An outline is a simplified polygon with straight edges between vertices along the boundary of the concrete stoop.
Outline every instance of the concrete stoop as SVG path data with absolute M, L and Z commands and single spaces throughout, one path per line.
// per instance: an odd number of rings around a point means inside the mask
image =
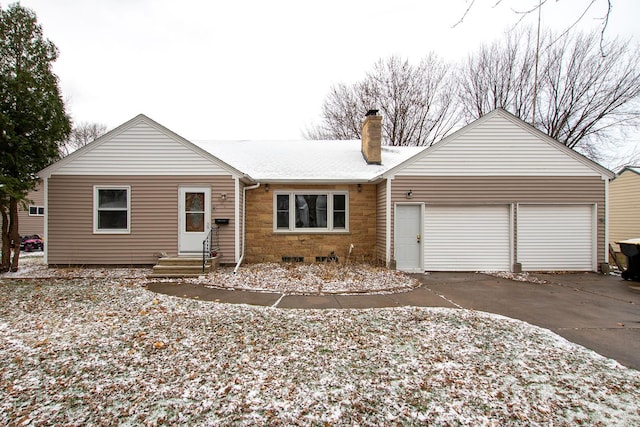
M 216 269 L 219 265 L 219 257 L 210 258 L 206 261 L 203 272 L 203 265 L 201 257 L 187 256 L 180 256 L 176 257 L 162 257 L 158 259 L 158 263 L 153 268 L 153 272 L 147 277 L 154 278 L 173 278 L 198 277 L 206 274 Z

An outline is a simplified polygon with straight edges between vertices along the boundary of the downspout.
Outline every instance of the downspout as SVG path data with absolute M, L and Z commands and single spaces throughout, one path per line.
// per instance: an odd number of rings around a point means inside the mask
M 386 244 L 385 257 L 386 267 L 390 268 L 392 259 L 391 252 L 391 226 L 392 222 L 391 218 L 392 206 L 391 208 L 392 198 L 392 177 L 388 177 L 386 183 L 385 206 L 386 213 L 385 222 L 385 246 Z
M 605 211 L 604 216 L 604 246 L 602 249 L 604 254 L 604 260 L 603 262 L 608 264 L 609 260 L 609 217 L 610 213 L 609 206 L 609 186 L 610 180 L 608 177 L 604 177 L 604 198 L 605 196 L 604 207 Z M 597 240 L 597 228 L 596 230 L 596 242 Z M 596 216 L 597 218 L 597 211 Z
M 261 184 L 258 181 L 258 183 L 248 187 L 243 187 L 243 197 L 242 201 L 243 205 L 242 214 L 242 251 L 239 259 L 233 272 L 235 275 L 243 260 L 245 252 L 246 236 L 246 220 L 245 222 L 246 214 L 246 194 L 247 190 L 251 190 L 259 188 Z

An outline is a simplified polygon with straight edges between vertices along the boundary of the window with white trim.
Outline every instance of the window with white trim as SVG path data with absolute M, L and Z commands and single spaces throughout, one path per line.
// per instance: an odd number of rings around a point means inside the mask
M 94 232 L 99 233 L 130 233 L 130 186 L 94 186 Z
M 44 209 L 46 209 L 42 206 L 38 206 L 30 205 L 29 208 L 29 216 L 44 216 Z
M 274 192 L 274 230 L 278 232 L 348 232 L 348 192 L 320 192 L 302 191 L 300 192 Z

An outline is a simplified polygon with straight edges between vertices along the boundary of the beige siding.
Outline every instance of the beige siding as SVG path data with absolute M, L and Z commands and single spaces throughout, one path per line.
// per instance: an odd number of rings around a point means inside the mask
M 54 176 L 49 179 L 48 235 L 48 263 L 52 265 L 113 264 L 153 264 L 156 260 L 156 253 L 163 252 L 177 256 L 178 244 L 178 193 L 180 185 L 211 185 L 212 209 L 212 218 L 230 218 L 230 225 L 220 227 L 220 240 L 223 263 L 234 263 L 234 181 L 232 177 L 188 176 Z M 131 234 L 93 234 L 93 185 L 127 185 L 131 187 Z M 221 193 L 227 193 L 226 201 L 220 198 Z
M 619 176 L 611 182 L 609 189 L 609 203 L 610 213 L 609 220 L 610 232 L 609 239 L 612 244 L 618 241 L 633 238 L 640 238 L 640 175 L 630 170 L 626 170 Z
M 25 208 L 19 207 L 18 214 L 18 218 L 19 232 L 21 236 L 36 234 L 44 237 L 44 216 L 29 216 L 29 206 L 37 206 L 44 207 L 44 192 L 41 185 L 34 190 L 27 195 L 27 202 Z
M 588 161 L 575 152 L 554 141 L 546 139 L 533 130 L 516 123 L 500 114 L 495 114 L 486 119 L 482 119 L 432 147 L 416 160 L 403 167 L 401 174 L 415 176 L 568 176 L 601 176 Z
M 376 186 L 376 210 L 377 214 L 376 221 L 376 257 L 378 261 L 386 262 L 386 221 L 387 217 L 386 206 L 386 195 L 387 197 L 386 181 L 383 181 Z
M 598 209 L 597 216 L 598 262 L 605 262 L 604 243 L 605 236 L 604 221 L 605 215 L 604 182 L 600 177 L 535 177 L 521 176 L 503 177 L 499 176 L 455 177 L 397 177 L 392 182 L 392 204 L 407 201 L 406 194 L 411 189 L 413 194 L 412 202 L 421 202 L 429 204 L 493 204 L 542 203 L 548 204 L 561 203 L 596 203 Z

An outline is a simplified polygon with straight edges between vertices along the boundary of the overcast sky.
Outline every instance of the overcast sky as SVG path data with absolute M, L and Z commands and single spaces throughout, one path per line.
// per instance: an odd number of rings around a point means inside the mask
M 451 61 L 461 60 L 482 42 L 498 38 L 521 18 L 512 9 L 524 10 L 537 4 L 539 0 L 501 0 L 477 0 L 462 24 L 453 27 L 470 4 L 468 0 L 378 0 L 360 1 L 338 0 L 309 1 L 297 0 L 234 0 L 228 1 L 183 0 L 21 0 L 21 4 L 35 11 L 47 37 L 57 45 L 61 54 L 54 67 L 70 114 L 74 120 L 104 123 L 110 130 L 141 112 L 188 139 L 300 139 L 303 128 L 318 120 L 322 102 L 330 86 L 339 82 L 350 83 L 362 78 L 377 59 L 397 54 L 416 63 L 431 50 Z M 620 36 L 640 42 L 640 0 L 613 0 L 613 9 L 606 38 Z M 576 20 L 591 0 L 549 0 L 543 8 L 542 20 L 546 27 L 562 30 Z M 598 28 L 606 11 L 607 0 L 597 1 L 581 22 L 582 28 Z M 537 14 L 526 19 L 531 24 L 537 19 Z

